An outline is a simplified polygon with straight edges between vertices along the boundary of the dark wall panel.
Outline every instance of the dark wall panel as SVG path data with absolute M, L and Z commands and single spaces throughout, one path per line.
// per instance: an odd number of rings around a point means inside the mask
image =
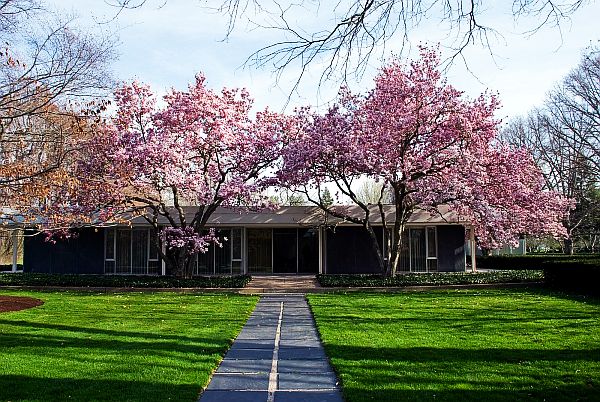
M 326 273 L 329 274 L 381 273 L 377 260 L 376 253 L 372 250 L 371 238 L 364 228 L 360 227 L 338 227 L 334 230 L 327 230 L 327 235 L 326 258 L 327 260 Z M 381 244 L 381 236 L 378 236 L 378 240 Z M 380 229 L 375 231 L 379 235 Z
M 438 271 L 443 271 L 447 272 L 452 271 L 465 271 L 465 228 L 460 225 L 450 225 L 446 226 L 437 226 L 438 246 Z
M 98 274 L 104 273 L 104 234 L 102 229 L 83 229 L 78 232 L 78 237 L 65 240 L 59 240 L 54 244 L 50 242 L 45 242 L 42 235 L 24 238 L 24 272 Z

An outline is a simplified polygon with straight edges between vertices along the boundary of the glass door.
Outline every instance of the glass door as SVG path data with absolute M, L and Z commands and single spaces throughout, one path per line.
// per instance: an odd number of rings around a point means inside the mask
M 272 273 L 273 271 L 272 261 L 273 257 L 273 233 L 272 229 L 247 229 L 247 236 L 248 262 L 248 269 L 249 273 Z
M 297 229 L 293 228 L 294 229 L 273 229 L 273 273 L 297 273 L 297 250 L 298 246 Z

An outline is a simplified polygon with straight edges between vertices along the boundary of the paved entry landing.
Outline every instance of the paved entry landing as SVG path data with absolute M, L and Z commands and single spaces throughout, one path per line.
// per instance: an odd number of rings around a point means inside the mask
M 320 287 L 314 274 L 312 275 L 266 275 L 262 276 L 258 275 L 253 275 L 251 280 L 241 293 L 257 294 L 258 293 L 301 293 L 312 292 Z
M 304 295 L 269 295 L 261 297 L 254 311 L 217 370 L 207 388 L 200 398 L 200 402 L 266 402 L 342 402 L 341 394 L 337 385 L 337 380 L 327 359 Z

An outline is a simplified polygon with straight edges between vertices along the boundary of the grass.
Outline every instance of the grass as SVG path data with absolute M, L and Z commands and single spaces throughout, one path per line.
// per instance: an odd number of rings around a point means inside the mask
M 188 295 L 168 293 L 146 294 L 138 293 L 112 294 L 0 291 L 0 295 L 15 295 L 36 297 L 45 301 L 44 305 L 33 309 L 0 314 L 0 400 L 17 401 L 111 400 L 126 401 L 195 401 L 224 354 L 243 325 L 257 301 L 255 297 L 222 294 L 216 295 Z
M 600 401 L 600 300 L 587 298 L 567 296 L 542 290 L 519 290 L 437 291 L 400 294 L 324 294 L 308 296 L 328 355 L 341 380 L 345 398 L 348 402 L 413 400 L 468 401 Z

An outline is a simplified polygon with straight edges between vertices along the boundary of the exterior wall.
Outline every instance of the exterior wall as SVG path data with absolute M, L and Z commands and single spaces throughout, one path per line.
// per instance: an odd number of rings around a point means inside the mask
M 458 225 L 443 225 L 437 227 L 438 245 L 438 271 L 443 272 L 452 272 L 465 271 L 465 227 Z
M 338 228 L 326 230 L 326 266 L 324 274 L 358 274 L 381 273 L 381 270 L 378 264 L 376 254 L 372 247 L 369 235 L 362 227 L 336 227 Z M 382 244 L 382 229 L 377 227 L 378 241 Z
M 304 244 L 299 237 L 294 237 L 293 243 L 282 241 L 279 246 L 288 248 L 297 255 L 294 267 L 273 267 L 275 272 L 296 272 L 294 268 L 299 267 L 298 272 L 316 272 L 319 264 L 319 250 L 322 249 L 323 259 L 323 274 L 359 274 L 380 273 L 375 252 L 372 249 L 370 237 L 362 227 L 339 226 L 334 229 L 323 230 L 320 246 L 316 238 Z M 26 237 L 24 243 L 24 272 L 65 273 L 100 274 L 105 273 L 105 229 L 86 229 L 81 231 L 77 238 L 59 241 L 55 244 L 45 242 L 42 236 Z M 437 239 L 437 272 L 465 271 L 465 228 L 460 225 L 440 225 L 436 227 Z M 242 230 L 241 251 L 232 251 L 232 260 L 235 260 L 235 269 L 227 273 L 245 271 L 248 266 L 248 245 L 245 230 Z M 287 255 L 279 256 L 273 253 L 274 262 L 294 259 Z M 383 232 L 380 226 L 376 231 L 379 243 L 383 244 Z M 215 270 L 205 271 L 198 269 L 197 273 L 201 275 L 214 274 Z M 300 236 L 309 230 L 305 228 L 294 229 Z M 290 230 L 273 229 L 278 233 Z M 408 263 L 409 257 L 405 256 L 403 261 Z M 240 252 L 240 260 L 235 259 Z M 225 273 L 219 270 L 215 273 Z
M 104 235 L 102 229 L 84 229 L 79 232 L 78 237 L 65 240 L 59 240 L 55 243 L 45 242 L 43 236 L 24 237 L 24 256 L 23 260 L 24 272 L 49 273 L 104 274 Z

